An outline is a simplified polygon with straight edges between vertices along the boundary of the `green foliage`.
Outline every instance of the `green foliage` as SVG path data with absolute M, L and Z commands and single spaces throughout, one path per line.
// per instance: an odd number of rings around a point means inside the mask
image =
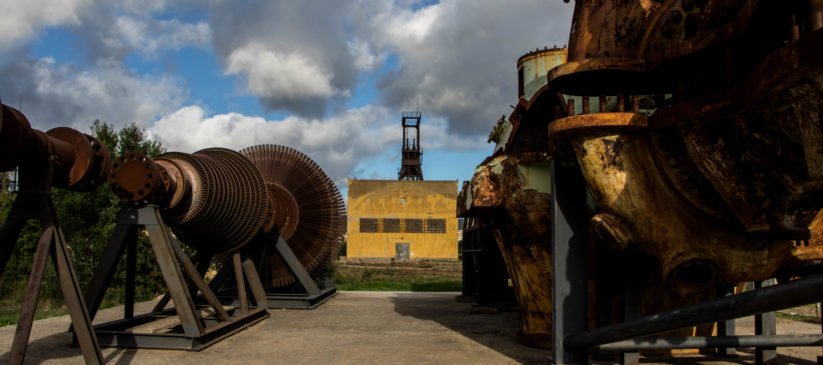
M 336 265 L 333 276 L 335 285 L 338 290 L 403 291 L 460 291 L 462 287 L 462 281 L 461 272 L 458 265 L 447 271 L 441 271 L 425 263 L 415 263 L 405 267 L 400 267 L 390 264 L 348 265 Z
M 91 192 L 75 192 L 53 188 L 52 194 L 60 225 L 73 256 L 73 263 L 82 289 L 86 287 L 100 261 L 114 227 L 120 207 L 119 202 L 106 183 Z M 9 322 L 2 318 L 3 303 L 19 303 L 23 296 L 33 257 L 41 231 L 39 222 L 28 222 L 13 250 L 12 256 L 0 281 L 0 322 Z M 166 152 L 160 143 L 148 140 L 145 132 L 133 123 L 117 131 L 110 124 L 96 120 L 92 125 L 91 134 L 105 144 L 113 157 L 128 151 L 137 151 L 153 156 Z M 141 233 L 138 238 L 136 287 L 138 299 L 146 299 L 155 296 L 165 288 L 146 236 Z M 41 292 L 41 302 L 53 306 L 52 302 L 62 303 L 62 296 L 52 266 L 48 265 Z M 125 260 L 122 260 L 104 300 L 109 303 L 122 301 L 125 276 Z M 4 173 L 0 176 L 0 222 L 5 221 L 14 198 L 5 192 L 9 180 Z

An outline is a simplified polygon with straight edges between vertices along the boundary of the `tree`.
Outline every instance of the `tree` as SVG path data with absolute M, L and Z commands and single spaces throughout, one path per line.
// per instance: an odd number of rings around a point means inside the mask
M 115 226 L 120 203 L 106 183 L 91 192 L 75 192 L 54 188 L 52 195 L 61 226 L 72 253 L 74 265 L 81 288 L 85 288 L 101 258 L 109 237 Z M 146 132 L 132 122 L 118 131 L 110 124 L 96 119 L 91 126 L 91 134 L 105 144 L 113 158 L 128 151 L 138 151 L 154 157 L 166 151 L 159 142 L 148 140 Z M 40 231 L 39 224 L 29 224 L 21 235 L 5 273 L 0 281 L 0 292 L 5 299 L 11 296 L 22 296 Z M 147 298 L 155 295 L 164 289 L 163 283 L 145 236 L 140 235 L 138 239 L 137 281 L 138 297 Z M 108 301 L 117 302 L 121 297 L 125 273 L 125 265 L 120 265 L 107 295 Z M 47 299 L 63 298 L 52 272 L 48 273 L 41 296 Z M 0 218 L 4 219 L 11 199 L 6 197 L 4 188 L 0 195 Z M 0 185 L 7 185 L 7 180 L 0 180 Z

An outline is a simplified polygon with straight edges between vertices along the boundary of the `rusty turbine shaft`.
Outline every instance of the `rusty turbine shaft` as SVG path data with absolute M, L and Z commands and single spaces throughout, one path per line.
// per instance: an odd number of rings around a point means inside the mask
M 288 242 L 290 247 L 303 265 L 313 276 L 318 277 L 325 273 L 332 259 L 337 253 L 342 243 L 341 226 L 346 223 L 341 220 L 345 213 L 345 209 L 342 197 L 333 182 L 313 160 L 301 152 L 285 146 L 273 145 L 257 145 L 239 151 L 255 165 L 262 175 L 274 207 L 275 224 L 279 232 Z M 294 283 L 294 279 L 279 255 L 273 255 L 270 263 L 272 278 L 271 287 L 278 287 Z
M 109 173 L 110 159 L 107 147 L 94 137 L 66 127 L 58 127 L 45 132 L 32 128 L 28 120 L 20 111 L 6 105 L 2 105 L 2 114 L 0 114 L 0 171 L 10 171 L 16 167 L 46 162 L 52 160 L 56 163 L 53 186 L 78 191 L 89 191 L 100 185 Z
M 155 204 L 161 207 L 161 214 L 164 220 L 182 241 L 200 250 L 216 254 L 226 253 L 238 249 L 249 241 L 266 223 L 267 217 L 271 217 L 265 184 L 260 174 L 248 159 L 234 151 L 220 148 L 209 148 L 190 154 L 174 152 L 164 154 L 154 159 L 139 153 L 131 152 L 119 157 L 114 161 L 109 180 L 112 190 L 126 203 L 136 207 Z

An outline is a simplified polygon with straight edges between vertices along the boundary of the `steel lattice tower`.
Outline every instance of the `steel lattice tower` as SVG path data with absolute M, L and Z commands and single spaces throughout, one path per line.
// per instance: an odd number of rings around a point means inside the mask
M 398 173 L 398 180 L 424 180 L 422 169 L 422 152 L 420 148 L 420 131 L 419 127 L 422 113 L 417 111 L 413 112 L 402 112 L 403 140 L 401 168 Z M 410 129 L 414 129 L 413 134 L 410 141 Z

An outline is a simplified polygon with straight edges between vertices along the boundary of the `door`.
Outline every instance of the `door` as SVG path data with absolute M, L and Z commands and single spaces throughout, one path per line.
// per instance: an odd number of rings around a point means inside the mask
M 410 257 L 410 244 L 408 243 L 396 243 L 395 261 L 408 261 Z

